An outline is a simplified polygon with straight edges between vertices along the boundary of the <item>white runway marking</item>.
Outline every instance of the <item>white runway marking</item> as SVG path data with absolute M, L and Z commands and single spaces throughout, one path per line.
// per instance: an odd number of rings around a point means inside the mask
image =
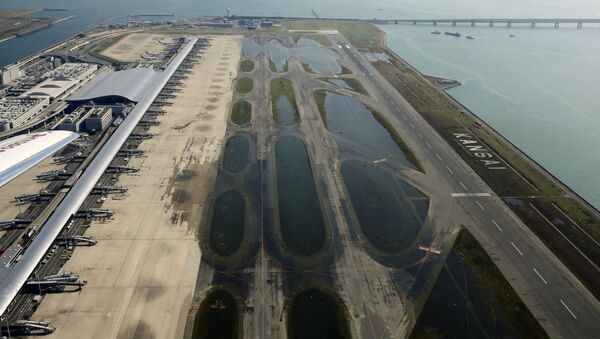
M 489 197 L 491 196 L 490 193 L 466 193 L 459 192 L 455 193 L 451 193 L 451 196 L 454 197 Z
M 465 191 L 468 191 L 468 189 L 462 181 L 459 181 L 460 185 L 462 186 Z
M 437 154 L 435 154 L 438 159 L 441 160 L 442 160 L 442 159 L 439 154 L 435 153 Z
M 426 141 L 426 146 L 430 149 L 433 147 L 427 142 Z
M 578 319 L 577 318 L 575 315 L 566 304 L 561 298 L 560 301 L 563 306 L 564 306 L 567 311 L 571 314 L 574 319 Z
M 544 283 L 545 285 L 549 284 L 547 282 L 537 270 L 536 268 L 533 268 L 533 270 Z
M 498 225 L 496 221 L 492 219 L 492 223 L 502 232 L 503 231 L 501 227 Z
M 419 137 L 419 138 L 423 139 L 423 135 L 419 132 L 417 132 L 417 134 Z
M 452 174 L 454 174 L 454 172 L 447 166 L 446 165 L 447 170 Z
M 511 243 L 511 244 L 518 253 L 522 256 L 523 256 L 523 254 L 517 246 L 512 242 Z
M 416 127 L 411 123 L 409 123 L 411 128 L 413 129 Z
M 485 209 L 481 204 L 480 202 L 476 200 L 475 203 L 476 201 L 476 203 L 482 211 L 485 211 Z

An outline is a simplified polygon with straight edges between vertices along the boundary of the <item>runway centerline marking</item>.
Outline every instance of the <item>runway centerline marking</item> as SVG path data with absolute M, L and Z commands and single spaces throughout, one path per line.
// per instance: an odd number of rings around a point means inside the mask
M 446 167 L 447 169 L 450 173 L 454 175 L 454 173 L 447 165 Z
M 512 242 L 510 242 L 511 244 L 518 253 L 522 256 L 523 256 L 523 254 L 520 250 L 514 243 L 515 242 L 510 241 Z
M 574 319 L 578 319 L 577 318 L 575 315 L 562 299 L 560 299 L 561 304 L 565 307 L 565 308 L 571 315 Z
M 411 123 L 409 123 L 410 127 L 413 129 L 416 127 Z
M 475 203 L 476 201 L 476 203 L 482 211 L 485 211 L 485 209 L 481 204 L 480 202 L 476 200 Z
M 465 191 L 468 191 L 468 189 L 462 181 L 459 181 L 459 183 L 463 188 Z
M 435 154 L 438 159 L 441 160 L 442 160 L 442 159 L 439 154 L 435 153 L 437 154 Z
M 459 197 L 489 197 L 491 196 L 490 193 L 470 193 L 458 192 L 456 193 L 451 193 L 451 196 L 456 198 Z
M 426 146 L 430 149 L 433 147 L 427 142 L 426 141 Z
M 546 285 L 548 285 L 547 281 L 543 278 L 543 276 L 539 273 L 535 267 L 534 266 L 533 270 L 544 283 Z
M 423 135 L 419 132 L 417 132 L 417 134 L 419 137 L 419 138 L 423 139 Z
M 503 231 L 501 227 L 498 225 L 496 221 L 492 219 L 492 223 L 498 228 L 498 230 L 502 232 Z

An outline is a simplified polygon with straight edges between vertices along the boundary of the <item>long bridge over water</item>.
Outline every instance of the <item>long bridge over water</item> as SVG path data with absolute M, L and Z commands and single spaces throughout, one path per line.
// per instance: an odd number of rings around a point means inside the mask
M 448 24 L 455 26 L 458 24 L 470 24 L 470 26 L 474 26 L 484 24 L 493 27 L 496 25 L 505 25 L 509 28 L 514 24 L 528 24 L 531 28 L 535 28 L 539 24 L 548 24 L 553 25 L 554 28 L 559 28 L 560 24 L 576 24 L 578 28 L 582 28 L 584 24 L 600 24 L 600 18 L 564 18 L 560 19 L 554 18 L 495 18 L 490 19 L 480 18 L 471 18 L 469 19 L 395 19 L 371 20 L 372 23 L 381 24 L 397 24 L 406 23 L 415 25 L 420 24 L 430 24 L 434 25 L 441 24 Z

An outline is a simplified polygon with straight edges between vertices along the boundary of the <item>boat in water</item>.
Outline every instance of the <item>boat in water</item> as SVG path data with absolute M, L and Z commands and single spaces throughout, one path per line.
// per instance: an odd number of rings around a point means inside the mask
M 436 30 L 436 31 L 431 32 L 431 34 L 437 35 L 441 34 L 441 32 Z
M 508 36 L 512 38 L 516 37 L 516 35 L 511 34 Z
M 461 34 L 457 32 L 453 33 L 451 32 L 447 32 L 446 30 L 445 35 L 447 35 L 457 37 L 461 37 Z
M 466 38 L 471 40 L 475 39 L 473 36 L 469 35 L 467 36 L 466 37 Z

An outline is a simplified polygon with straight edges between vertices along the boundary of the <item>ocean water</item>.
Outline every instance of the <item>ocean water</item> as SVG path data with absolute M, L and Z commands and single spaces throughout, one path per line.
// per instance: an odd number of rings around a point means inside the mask
M 389 46 L 424 73 L 456 79 L 464 84 L 448 92 L 594 205 L 600 208 L 600 101 L 598 95 L 600 72 L 600 28 L 577 30 L 569 28 L 551 29 L 465 27 L 436 27 L 475 36 L 476 40 L 470 40 L 431 35 L 432 26 L 395 25 L 381 27 L 388 32 Z M 175 13 L 175 18 L 187 18 L 208 15 L 223 15 L 228 7 L 237 15 L 294 16 L 311 17 L 313 8 L 321 17 L 356 18 L 430 18 L 457 17 L 600 17 L 600 2 L 596 0 L 557 0 L 541 2 L 537 0 L 459 0 L 443 3 L 438 0 L 380 0 L 374 6 L 372 1 L 346 0 L 341 7 L 339 0 L 307 0 L 303 1 L 267 0 L 244 1 L 240 0 L 206 1 L 184 0 L 109 0 L 93 1 L 68 0 L 23 0 L 0 2 L 0 9 L 35 7 L 66 8 L 69 12 L 41 12 L 37 16 L 76 16 L 71 19 L 29 36 L 0 43 L 0 66 L 6 65 L 112 18 L 133 14 Z M 518 36 L 509 39 L 511 33 Z
M 380 27 L 388 33 L 388 45 L 401 56 L 423 73 L 458 80 L 462 86 L 451 89 L 447 92 L 458 100 L 557 177 L 595 206 L 600 208 L 600 86 L 600 29 L 548 28 L 519 28 L 459 27 L 395 25 Z M 463 33 L 463 38 L 458 39 L 450 36 L 429 34 L 433 29 Z M 471 34 L 476 40 L 466 40 L 464 36 Z

